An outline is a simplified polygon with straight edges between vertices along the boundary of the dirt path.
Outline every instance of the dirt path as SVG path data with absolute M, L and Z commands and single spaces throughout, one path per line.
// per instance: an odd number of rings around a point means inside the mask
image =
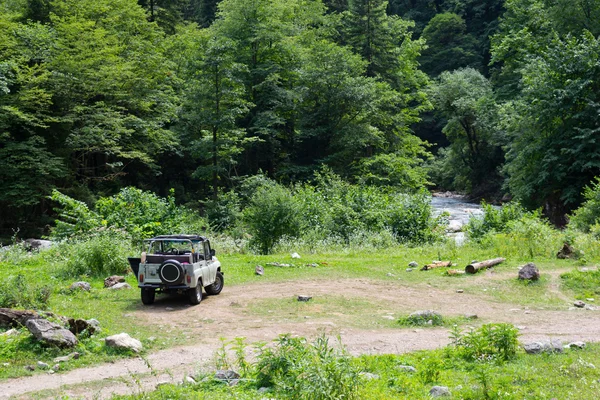
M 272 340 L 285 333 L 311 338 L 321 333 L 341 337 L 343 343 L 352 354 L 370 354 L 401 353 L 444 346 L 448 343 L 448 330 L 444 328 L 419 329 L 394 327 L 391 321 L 398 316 L 417 310 L 433 309 L 445 316 L 459 316 L 465 314 L 477 314 L 480 322 L 509 322 L 521 328 L 521 341 L 533 340 L 553 336 L 565 341 L 598 341 L 600 337 L 600 311 L 580 310 L 569 310 L 567 301 L 563 310 L 529 309 L 516 304 L 498 302 L 487 296 L 456 293 L 455 289 L 432 288 L 426 285 L 406 286 L 399 282 L 370 281 L 365 279 L 318 281 L 270 283 L 251 284 L 228 287 L 218 296 L 205 298 L 199 307 L 189 307 L 183 300 L 171 298 L 157 298 L 156 304 L 138 311 L 136 316 L 157 327 L 156 337 L 160 337 L 161 331 L 177 329 L 191 338 L 193 345 L 165 350 L 150 354 L 145 359 L 128 359 L 109 364 L 52 375 L 39 375 L 0 382 L 0 398 L 33 398 L 54 397 L 58 394 L 88 398 L 108 398 L 113 394 L 121 394 L 153 389 L 159 382 L 181 381 L 185 375 L 210 366 L 215 352 L 221 345 L 219 338 L 233 339 L 237 337 L 246 337 L 249 343 Z M 331 311 L 323 302 L 301 308 L 295 306 L 292 299 L 297 294 L 305 294 L 331 302 Z

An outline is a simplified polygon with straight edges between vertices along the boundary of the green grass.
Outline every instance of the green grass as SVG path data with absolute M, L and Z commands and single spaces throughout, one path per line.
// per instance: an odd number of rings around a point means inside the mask
M 226 286 L 271 282 L 298 281 L 300 290 L 302 281 L 310 279 L 324 282 L 335 279 L 361 279 L 420 288 L 432 288 L 451 291 L 462 289 L 465 293 L 486 297 L 499 302 L 551 308 L 562 308 L 566 302 L 549 287 L 555 285 L 569 296 L 589 297 L 593 292 L 595 283 L 574 273 L 563 279 L 564 287 L 559 286 L 558 274 L 566 269 L 574 270 L 581 265 L 581 260 L 554 260 L 554 250 L 533 260 L 542 270 L 542 280 L 531 285 L 516 281 L 517 267 L 531 261 L 529 257 L 509 246 L 503 248 L 501 241 L 485 245 L 469 244 L 459 248 L 450 242 L 440 244 L 415 247 L 401 245 L 385 249 L 336 248 L 316 253 L 300 248 L 295 250 L 303 257 L 299 260 L 292 259 L 289 252 L 263 256 L 258 255 L 220 252 L 215 242 L 225 275 Z M 102 332 L 82 342 L 76 350 L 84 355 L 64 368 L 75 368 L 130 356 L 112 352 L 104 347 L 102 340 L 107 335 L 124 332 L 141 340 L 148 351 L 189 343 L 191 339 L 184 328 L 161 326 L 160 340 L 151 340 L 156 334 L 157 327 L 135 316 L 145 309 L 140 301 L 135 279 L 130 273 L 126 280 L 135 289 L 115 292 L 103 289 L 103 277 L 67 277 L 61 272 L 67 259 L 67 253 L 59 247 L 38 254 L 13 251 L 0 255 L 0 276 L 6 277 L 21 274 L 31 283 L 50 286 L 52 290 L 46 309 L 59 315 L 86 319 L 95 318 L 100 321 Z M 373 305 L 365 295 L 356 297 L 332 296 L 314 299 L 308 303 L 299 303 L 290 297 L 282 300 L 259 299 L 249 304 L 247 312 L 258 315 L 268 308 L 275 310 L 274 316 L 282 320 L 297 321 L 307 316 L 317 319 L 326 318 L 325 303 L 329 312 L 338 312 L 340 320 L 352 326 L 376 329 L 398 327 L 397 320 L 403 316 L 392 312 L 393 320 L 371 312 Z M 57 355 L 68 355 L 69 351 L 46 348 L 34 342 L 26 331 L 4 347 L 12 350 L 0 352 L 0 364 L 10 363 L 9 367 L 0 367 L 0 379 L 31 374 L 22 367 L 40 361 L 47 362 Z M 499 256 L 507 257 L 506 262 L 494 268 L 493 272 L 483 271 L 475 275 L 447 276 L 444 269 L 406 272 L 409 262 L 415 261 L 421 266 L 434 260 L 452 260 L 460 270 L 473 260 L 483 260 Z M 92 284 L 92 291 L 72 293 L 66 289 L 76 280 L 86 280 Z M 600 262 L 600 256 L 596 250 L 586 250 L 588 266 Z M 298 267 L 281 267 L 267 266 L 269 262 L 292 263 Z M 265 276 L 255 275 L 255 265 L 265 266 Z M 318 267 L 306 266 L 317 262 Z
M 577 270 L 573 270 L 560 276 L 564 286 L 574 292 L 577 299 L 585 300 L 588 298 L 596 298 L 600 297 L 600 270 L 581 271 Z

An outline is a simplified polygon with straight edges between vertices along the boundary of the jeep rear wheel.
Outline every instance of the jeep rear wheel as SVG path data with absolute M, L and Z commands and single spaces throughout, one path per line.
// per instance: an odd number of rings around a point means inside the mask
M 207 294 L 212 295 L 218 295 L 221 291 L 223 287 L 224 283 L 224 278 L 221 272 L 217 272 L 215 281 L 212 285 L 206 286 L 205 290 Z
M 154 289 L 142 288 L 141 291 L 141 297 L 142 303 L 146 305 L 150 305 L 154 303 L 155 299 L 155 291 Z
M 195 305 L 199 304 L 201 302 L 202 298 L 202 286 L 200 282 L 198 282 L 197 287 L 188 289 L 188 296 L 190 304 Z

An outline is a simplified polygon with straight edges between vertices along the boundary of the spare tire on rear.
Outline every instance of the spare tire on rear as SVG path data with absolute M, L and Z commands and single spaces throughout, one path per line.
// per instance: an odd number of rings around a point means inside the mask
M 183 283 L 185 271 L 182 265 L 179 261 L 175 260 L 166 260 L 160 265 L 158 272 L 160 278 L 163 283 L 167 285 L 175 285 Z

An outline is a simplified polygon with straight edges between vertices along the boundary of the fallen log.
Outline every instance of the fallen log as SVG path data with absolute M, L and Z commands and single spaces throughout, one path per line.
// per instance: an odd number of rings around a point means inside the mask
M 444 267 L 448 267 L 452 265 L 452 262 L 450 261 L 439 261 L 431 264 L 428 264 L 421 268 L 421 271 L 424 271 L 436 268 Z
M 487 260 L 484 261 L 470 264 L 465 268 L 465 272 L 468 273 L 473 274 L 482 269 L 485 269 L 490 267 L 501 263 L 505 261 L 505 258 L 497 258 L 493 259 Z
M 41 318 L 37 313 L 30 311 L 19 310 L 15 310 L 7 308 L 0 308 L 0 328 L 8 328 L 24 326 L 26 322 L 30 319 Z
M 454 275 L 460 275 L 465 274 L 465 271 L 454 269 L 450 269 L 446 271 L 447 275 L 453 276 Z

